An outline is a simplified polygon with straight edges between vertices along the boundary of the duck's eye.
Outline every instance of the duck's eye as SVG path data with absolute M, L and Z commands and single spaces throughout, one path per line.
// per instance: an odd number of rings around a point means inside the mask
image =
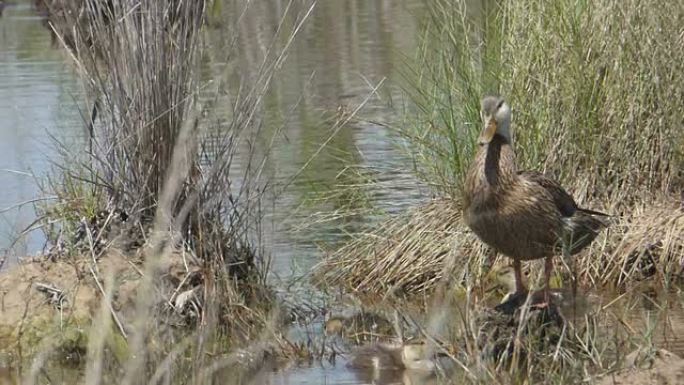
M 502 100 L 504 99 L 500 100 L 497 106 L 497 110 L 502 107 L 503 103 L 504 105 L 504 100 Z

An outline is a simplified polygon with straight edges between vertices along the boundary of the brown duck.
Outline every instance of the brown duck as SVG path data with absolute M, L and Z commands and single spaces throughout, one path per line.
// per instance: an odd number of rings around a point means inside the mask
M 526 292 L 521 275 L 521 261 L 545 258 L 544 304 L 549 304 L 549 280 L 553 265 L 552 256 L 565 252 L 573 256 L 592 242 L 606 223 L 598 217 L 607 215 L 595 211 L 579 208 L 572 197 L 554 180 L 540 173 L 518 170 L 510 134 L 511 109 L 501 97 L 488 96 L 483 99 L 481 106 L 481 117 L 485 125 L 479 137 L 479 147 L 466 177 L 464 196 L 464 221 L 482 241 L 501 253 L 513 259 L 516 293 Z

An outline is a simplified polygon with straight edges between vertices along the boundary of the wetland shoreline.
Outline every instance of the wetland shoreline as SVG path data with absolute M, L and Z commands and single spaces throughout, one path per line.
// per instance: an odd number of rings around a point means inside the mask
M 235 51 L 218 61 L 206 47 L 246 28 L 225 1 L 163 1 L 132 6 L 130 2 L 86 0 L 54 3 L 50 19 L 59 49 L 64 50 L 84 85 L 88 108 L 99 106 L 97 119 L 86 120 L 89 144 L 75 152 L 58 144 L 59 166 L 42 187 L 58 199 L 35 206 L 52 251 L 1 271 L 0 368 L 9 354 L 20 375 L 51 360 L 77 366 L 78 377 L 90 385 L 119 374 L 124 383 L 256 383 L 258 376 L 283 367 L 283 374 L 329 361 L 385 339 L 430 338 L 459 370 L 430 378 L 440 383 L 592 382 L 628 367 L 646 368 L 622 353 L 639 350 L 652 367 L 676 366 L 684 346 L 679 339 L 684 222 L 681 195 L 681 136 L 675 132 L 683 107 L 669 103 L 682 90 L 682 79 L 671 75 L 682 62 L 666 46 L 677 46 L 684 34 L 674 33 L 682 5 L 670 4 L 668 9 L 615 1 L 581 6 L 564 0 L 556 8 L 510 0 L 475 9 L 457 0 L 439 0 L 430 5 L 415 34 L 423 37 L 413 67 L 405 69 L 410 112 L 390 123 L 388 115 L 362 122 L 367 99 L 383 99 L 382 81 L 361 77 L 368 90 L 352 92 L 359 106 L 315 107 L 335 111 L 311 127 L 330 131 L 299 158 L 292 179 L 274 189 L 269 159 L 279 148 L 278 136 L 295 137 L 302 132 L 280 132 L 296 107 L 312 102 L 304 90 L 285 95 L 276 87 L 297 34 L 320 29 L 318 6 L 285 4 L 272 40 L 263 51 Z M 614 216 L 610 229 L 576 259 L 558 259 L 555 287 L 591 294 L 608 293 L 580 319 L 560 320 L 533 308 L 516 307 L 512 315 L 493 311 L 506 289 L 487 290 L 494 280 L 490 270 L 503 264 L 461 224 L 460 196 L 462 175 L 472 152 L 476 106 L 483 93 L 502 92 L 514 107 L 520 161 L 525 167 L 554 174 L 581 201 Z M 322 193 L 296 197 L 297 208 L 313 205 L 297 235 L 331 251 L 315 267 L 298 278 L 316 281 L 308 295 L 325 298 L 320 303 L 286 303 L 267 279 L 273 262 L 263 246 L 264 205 L 277 205 L 268 198 L 292 183 L 314 184 L 306 173 L 329 157 L 335 165 Z M 352 163 L 366 161 L 364 151 L 341 162 L 336 152 L 319 157 L 339 140 L 361 146 L 398 144 L 409 154 L 393 165 L 435 197 L 423 205 L 404 197 L 409 190 L 384 186 L 375 202 L 371 188 L 386 182 L 377 170 Z M 339 306 L 379 315 L 369 329 L 365 317 L 338 317 L 332 310 Z M 342 236 L 331 242 L 310 229 L 331 223 Z M 290 97 L 297 102 L 272 115 L 265 106 Z M 227 70 L 205 82 L 196 69 L 212 72 L 217 66 Z M 220 84 L 210 102 L 199 97 L 209 84 Z M 338 319 L 341 336 L 326 335 L 328 321 Z M 367 211 L 386 219 L 370 223 L 357 220 Z M 351 99 L 333 80 L 336 102 Z M 375 14 L 379 25 L 389 25 L 383 4 Z M 230 71 L 239 66 L 256 70 L 243 78 Z M 532 283 L 538 278 L 538 265 L 531 263 L 527 275 Z M 378 198 L 395 211 L 377 209 Z M 29 372 L 33 382 L 43 381 L 38 371 Z M 326 14 L 343 14 L 349 10 L 332 8 Z M 347 124 L 359 124 L 358 131 L 344 131 Z M 351 32 L 349 46 L 361 46 Z M 411 381 L 400 373 L 390 381 Z M 275 128 L 266 123 L 277 114 Z M 281 163 L 296 162 L 290 154 Z

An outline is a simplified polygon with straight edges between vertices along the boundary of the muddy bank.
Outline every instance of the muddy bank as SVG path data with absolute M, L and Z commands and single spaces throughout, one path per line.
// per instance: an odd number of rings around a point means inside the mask
M 143 253 L 126 254 L 111 249 L 95 261 L 87 256 L 61 258 L 54 261 L 40 257 L 23 261 L 11 269 L 0 274 L 0 354 L 10 357 L 10 361 L 30 357 L 39 352 L 58 352 L 58 358 L 79 362 L 84 356 L 88 344 L 91 322 L 102 307 L 109 281 L 113 280 L 111 302 L 106 305 L 113 322 L 108 334 L 108 348 L 118 360 L 126 357 L 127 340 L 135 315 L 136 298 L 142 295 L 152 296 L 153 316 L 155 321 L 181 330 L 196 323 L 201 308 L 203 284 L 197 276 L 198 269 L 192 267 L 180 253 L 173 253 L 159 259 L 159 279 L 152 291 L 141 293 L 141 285 L 144 274 Z
M 100 306 L 106 284 L 106 277 L 116 278 L 110 309 L 121 327 L 113 331 L 112 338 L 116 340 L 123 338 L 126 332 L 125 325 L 131 321 L 137 289 L 142 277 L 140 260 L 112 250 L 94 264 L 85 257 L 77 259 L 67 258 L 53 262 L 39 257 L 25 261 L 0 274 L 0 353 L 19 360 L 21 356 L 30 356 L 40 351 L 61 351 L 64 358 L 79 360 L 85 352 L 91 322 Z M 125 347 L 112 344 L 113 352 Z

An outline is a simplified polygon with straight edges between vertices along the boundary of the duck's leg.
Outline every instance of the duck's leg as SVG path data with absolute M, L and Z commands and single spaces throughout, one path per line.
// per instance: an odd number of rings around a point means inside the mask
M 545 257 L 544 274 L 544 281 L 543 298 L 543 302 L 535 305 L 538 307 L 550 306 L 550 281 L 551 273 L 553 269 L 553 262 L 552 257 Z
M 517 259 L 513 259 L 513 265 L 515 276 L 515 282 L 516 290 L 515 294 L 519 294 L 526 293 L 526 289 L 523 282 L 522 276 L 521 265 L 521 261 Z

